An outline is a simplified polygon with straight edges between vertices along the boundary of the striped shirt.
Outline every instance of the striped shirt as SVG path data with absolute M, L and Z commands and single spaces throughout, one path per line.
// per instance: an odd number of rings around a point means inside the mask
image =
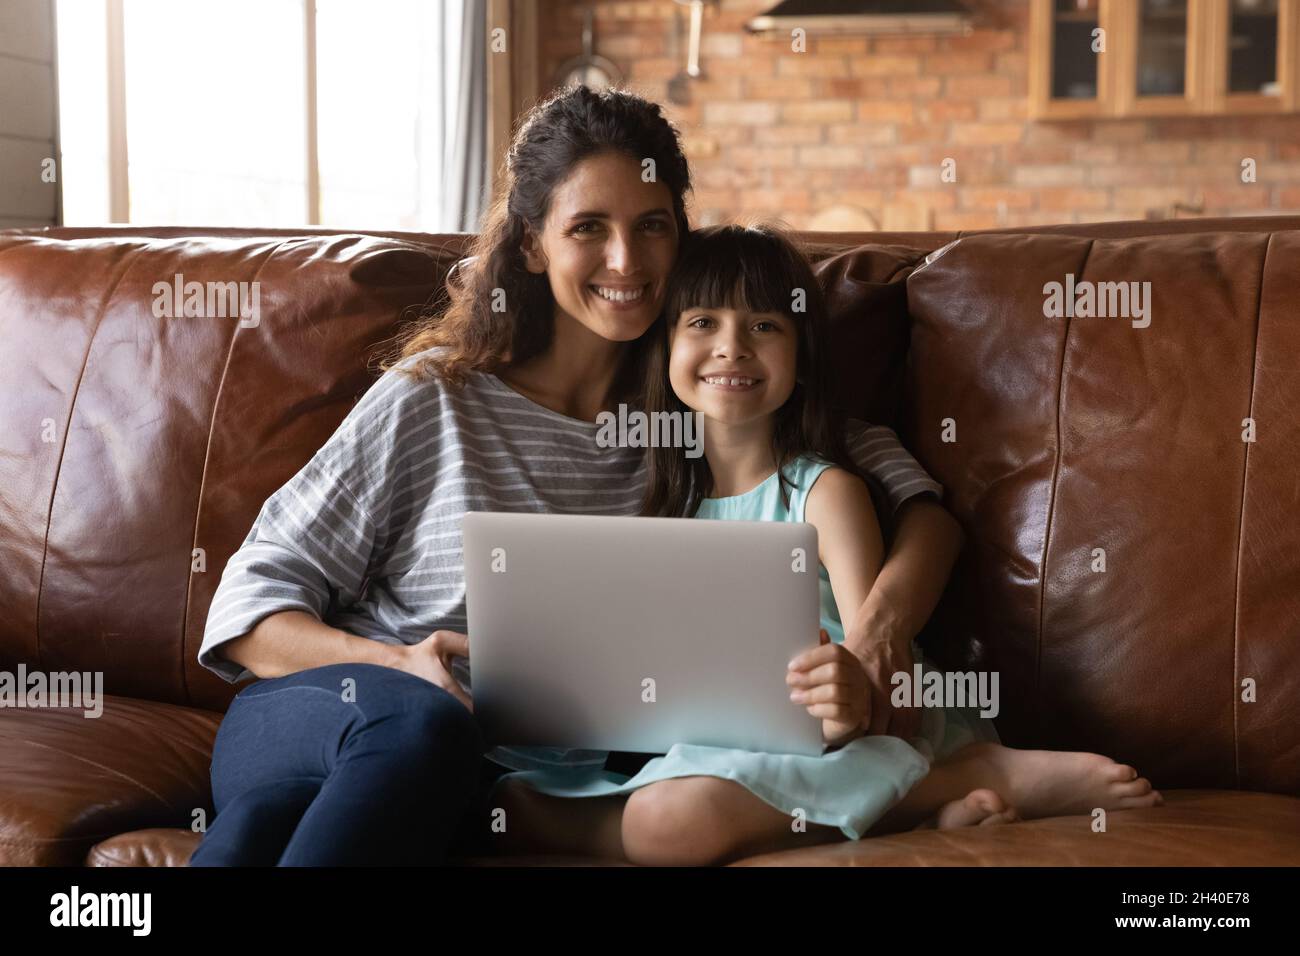
M 491 374 L 471 372 L 463 389 L 449 388 L 435 377 L 422 382 L 399 372 L 420 358 L 414 355 L 382 375 L 352 409 L 336 431 L 294 477 L 267 499 L 239 550 L 229 559 L 211 604 L 198 657 L 200 664 L 232 683 L 256 675 L 221 656 L 220 646 L 249 632 L 262 619 L 279 611 L 300 610 L 348 633 L 394 645 L 419 643 L 438 628 L 467 633 L 461 518 L 468 510 L 607 515 L 638 514 L 646 482 L 645 454 L 642 448 L 602 447 L 596 439 L 600 426 L 563 415 L 531 401 Z M 854 461 L 882 483 L 894 510 L 916 494 L 942 492 L 887 428 L 851 421 L 847 442 Z M 543 748 L 497 749 L 490 757 L 517 770 L 562 763 L 603 763 L 604 753 Z M 455 676 L 467 687 L 471 681 L 466 660 L 456 659 Z

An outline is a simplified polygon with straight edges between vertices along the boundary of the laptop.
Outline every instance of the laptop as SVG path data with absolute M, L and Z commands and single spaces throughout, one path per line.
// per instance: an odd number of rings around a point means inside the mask
M 677 743 L 805 755 L 822 754 L 821 722 L 788 698 L 787 665 L 798 652 L 817 646 L 819 621 L 818 544 L 816 529 L 808 523 L 471 512 L 462 521 L 474 710 L 489 744 L 664 753 Z

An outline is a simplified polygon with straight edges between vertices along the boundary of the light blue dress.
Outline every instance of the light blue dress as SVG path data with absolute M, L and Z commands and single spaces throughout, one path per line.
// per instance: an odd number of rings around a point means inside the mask
M 929 771 L 931 761 L 945 756 L 976 740 L 999 741 L 991 720 L 980 717 L 976 709 L 924 707 L 919 735 L 909 740 L 883 735 L 863 736 L 834 751 L 815 756 L 777 754 L 693 745 L 674 745 L 666 755 L 652 759 L 632 777 L 599 768 L 560 768 L 510 773 L 503 776 L 553 796 L 575 798 L 626 795 L 655 781 L 688 776 L 710 776 L 733 780 L 787 815 L 802 809 L 806 822 L 836 827 L 850 839 L 859 839 Z M 727 520 L 763 520 L 803 522 L 807 494 L 829 463 L 802 456 L 787 464 L 789 507 L 784 503 L 776 473 L 748 492 L 732 497 L 704 499 L 694 517 Z M 820 623 L 834 642 L 843 643 L 844 633 L 826 570 L 819 562 Z M 913 641 L 912 652 L 926 672 L 934 670 Z

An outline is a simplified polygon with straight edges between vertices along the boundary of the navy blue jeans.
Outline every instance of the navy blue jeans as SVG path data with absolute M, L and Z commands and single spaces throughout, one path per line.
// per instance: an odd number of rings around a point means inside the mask
M 314 866 L 427 865 L 442 863 L 451 849 L 472 847 L 478 801 L 487 786 L 482 736 L 474 717 L 454 696 L 426 680 L 395 669 L 372 664 L 350 663 L 324 666 L 250 684 L 232 701 L 215 740 L 211 771 L 215 815 L 189 865 L 193 866 Z M 355 691 L 345 699 L 345 678 L 355 680 Z

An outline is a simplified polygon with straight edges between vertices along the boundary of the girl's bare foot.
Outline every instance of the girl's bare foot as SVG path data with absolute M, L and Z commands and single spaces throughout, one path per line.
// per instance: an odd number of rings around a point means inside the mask
M 1019 821 L 1020 817 L 1015 808 L 1007 806 L 998 794 L 993 790 L 983 788 L 972 791 L 960 800 L 952 801 L 942 807 L 935 816 L 922 823 L 918 828 L 954 829 L 961 827 L 995 825 Z
M 997 744 L 980 742 L 964 748 L 943 764 L 944 772 L 953 772 L 974 787 L 988 787 L 1001 794 L 1026 818 L 1090 813 L 1093 809 L 1134 809 L 1161 805 L 1164 799 L 1133 767 L 1119 764 L 1107 757 L 1094 753 L 1012 749 Z

